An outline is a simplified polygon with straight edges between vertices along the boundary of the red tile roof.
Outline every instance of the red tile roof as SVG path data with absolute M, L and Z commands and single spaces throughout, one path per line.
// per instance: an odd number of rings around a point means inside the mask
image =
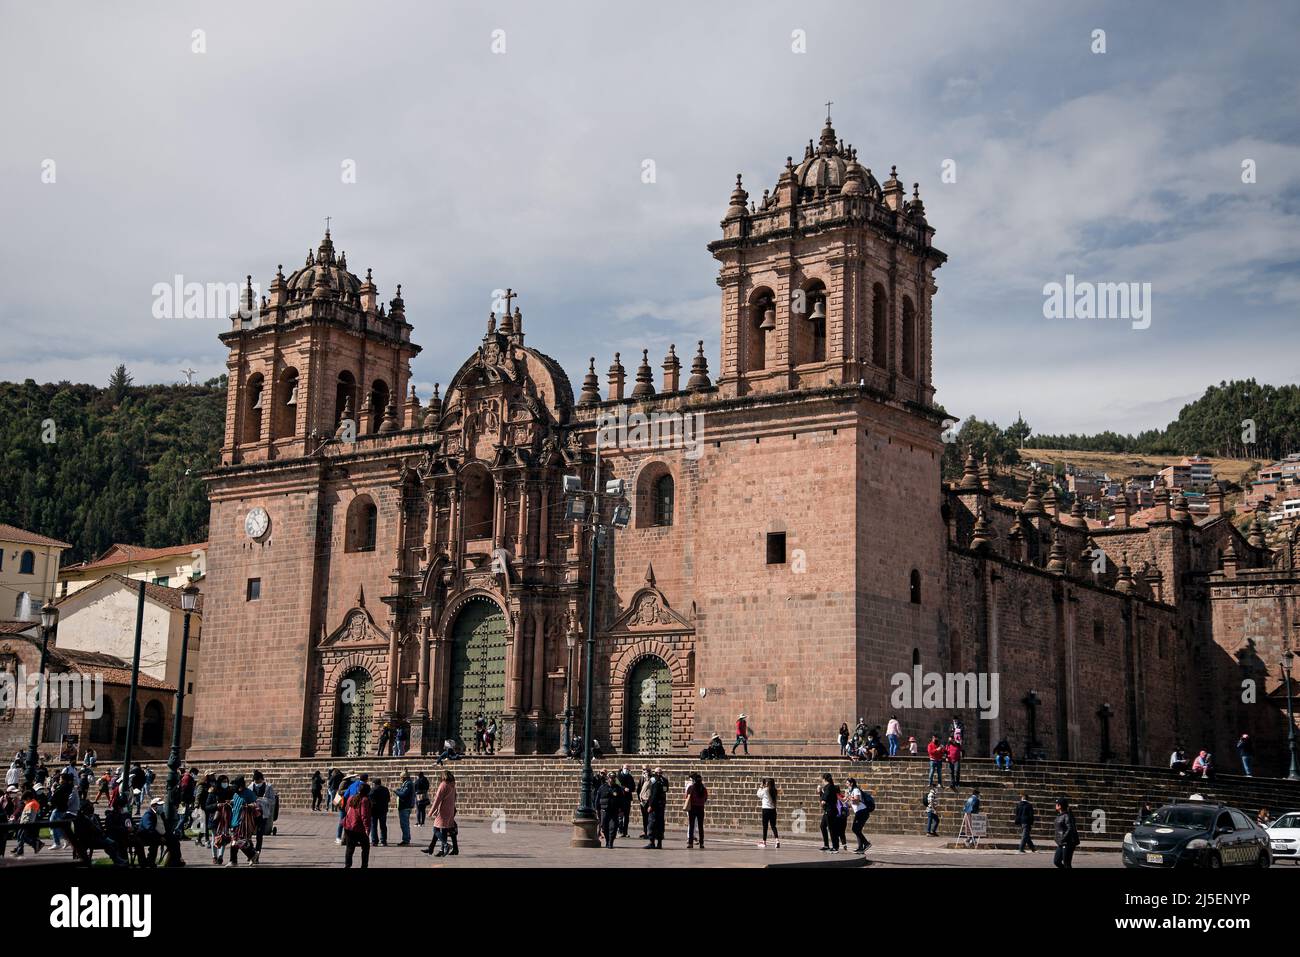
M 157 548 L 150 548 L 122 543 L 115 543 L 93 560 L 64 567 L 63 572 L 95 570 L 99 568 L 148 561 L 175 556 L 190 556 L 194 550 L 206 550 L 209 543 L 205 542 L 186 544 Z
M 129 686 L 131 681 L 131 669 L 129 663 L 115 656 L 104 653 L 54 647 L 50 647 L 50 661 L 82 674 L 102 676 L 102 680 L 106 685 Z M 175 692 L 175 688 L 167 683 L 145 673 L 141 672 L 138 679 L 138 687 L 148 689 Z
M 69 543 L 10 525 L 0 522 L 0 540 L 20 543 L 51 546 L 65 549 L 72 547 Z

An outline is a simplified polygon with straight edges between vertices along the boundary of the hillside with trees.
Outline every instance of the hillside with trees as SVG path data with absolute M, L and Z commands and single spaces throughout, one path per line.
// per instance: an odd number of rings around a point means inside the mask
M 68 541 L 73 547 L 63 555 L 65 563 L 94 557 L 114 542 L 162 546 L 206 540 L 209 508 L 200 472 L 217 464 L 223 435 L 226 394 L 224 376 L 199 385 L 133 385 L 125 367 L 118 367 L 105 388 L 82 384 L 0 383 L 0 521 Z

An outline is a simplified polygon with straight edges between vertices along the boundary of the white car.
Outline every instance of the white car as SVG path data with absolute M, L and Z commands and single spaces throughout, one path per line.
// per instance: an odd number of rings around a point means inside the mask
M 1290 860 L 1300 864 L 1300 810 L 1283 814 L 1268 827 L 1267 832 L 1269 837 L 1271 850 L 1274 861 Z

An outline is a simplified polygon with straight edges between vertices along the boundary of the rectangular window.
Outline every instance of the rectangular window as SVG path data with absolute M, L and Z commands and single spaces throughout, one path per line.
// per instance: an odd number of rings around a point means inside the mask
M 161 576 L 154 579 L 154 584 L 164 587 L 169 587 L 169 576 Z
M 768 532 L 766 539 L 766 564 L 771 565 L 782 565 L 786 563 L 786 532 Z
M 249 601 L 259 600 L 261 591 L 261 582 L 260 578 L 250 578 L 247 582 L 247 587 L 246 600 Z

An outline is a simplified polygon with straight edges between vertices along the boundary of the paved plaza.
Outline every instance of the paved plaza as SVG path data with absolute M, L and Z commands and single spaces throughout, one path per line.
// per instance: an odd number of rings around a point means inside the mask
M 706 850 L 687 850 L 685 831 L 667 833 L 662 851 L 645 850 L 634 829 L 627 839 L 617 839 L 614 849 L 571 848 L 569 826 L 499 819 L 461 820 L 459 826 L 460 855 L 436 859 L 420 852 L 432 838 L 432 827 L 412 827 L 412 846 L 399 848 L 400 832 L 395 814 L 390 814 L 389 847 L 371 848 L 371 867 L 761 867 L 791 865 L 847 867 L 999 867 L 1052 868 L 1052 846 L 1046 845 L 1036 854 L 1020 854 L 1008 849 L 971 849 L 947 847 L 952 835 L 937 839 L 914 836 L 867 834 L 873 842 L 864 859 L 847 852 L 824 854 L 816 828 L 784 837 L 781 848 L 758 848 L 755 836 L 721 832 L 708 835 Z M 277 823 L 278 834 L 266 837 L 259 866 L 342 867 L 344 848 L 334 843 L 337 815 L 304 811 L 283 811 Z M 1105 850 L 1091 851 L 1086 844 L 1074 858 L 1075 867 L 1120 867 L 1118 845 L 1100 845 Z M 184 848 L 187 864 L 213 867 L 209 851 L 191 843 Z M 359 848 L 353 866 L 360 866 Z

